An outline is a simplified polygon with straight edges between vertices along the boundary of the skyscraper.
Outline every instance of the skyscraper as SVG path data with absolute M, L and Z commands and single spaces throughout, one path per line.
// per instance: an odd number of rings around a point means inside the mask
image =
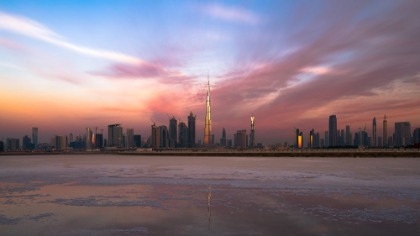
M 400 147 L 408 145 L 411 145 L 411 127 L 410 122 L 396 122 L 395 125 L 395 135 L 394 144 L 396 147 Z
M 254 124 L 255 118 L 252 114 L 251 119 L 251 126 L 250 141 L 250 145 L 248 145 L 252 148 L 254 148 L 256 146 L 255 139 L 255 135 Z
M 336 115 L 331 115 L 329 118 L 329 146 L 337 146 L 337 120 Z
M 203 142 L 204 146 L 208 146 L 211 145 L 212 141 L 211 119 L 211 113 L 210 96 L 210 92 L 209 75 L 208 77 L 207 91 L 206 106 L 205 127 L 204 130 L 204 137 Z
M 315 136 L 314 138 L 315 134 L 314 129 L 312 129 L 309 134 L 309 148 L 314 148 L 314 140 Z
M 222 133 L 222 138 L 220 140 L 220 145 L 223 147 L 227 146 L 226 139 L 226 135 L 225 128 L 223 128 Z
M 246 135 L 246 130 L 238 130 L 236 135 L 237 143 L 237 147 L 240 148 L 246 148 L 247 144 L 246 146 L 246 139 L 247 133 Z
M 135 147 L 134 144 L 134 129 L 130 128 L 132 129 L 127 129 L 126 136 L 127 137 L 126 142 L 126 147 L 129 148 Z
M 23 141 L 22 144 L 23 144 L 22 149 L 25 150 L 30 150 L 32 149 L 32 145 L 31 140 L 27 135 L 25 135 L 22 140 Z
M 325 137 L 324 135 L 325 141 L 325 147 L 328 147 L 329 145 L 329 132 L 327 131 L 325 131 Z
M 195 141 L 195 137 L 196 131 L 195 133 L 196 123 L 196 116 L 193 116 L 193 114 L 191 111 L 190 114 L 188 117 L 188 129 L 189 127 L 188 133 L 189 131 L 188 140 L 188 147 L 190 148 L 194 148 L 196 146 Z
M 388 147 L 388 143 L 387 128 L 387 118 L 385 113 L 383 123 L 383 147 Z
M 185 123 L 184 122 L 180 122 L 178 126 L 179 126 L 179 147 L 182 148 L 187 148 L 188 146 L 188 140 L 189 130 Z
M 93 134 L 92 130 L 88 127 L 86 129 L 86 136 L 85 145 L 86 149 L 92 149 L 93 147 Z M 60 144 L 63 145 L 62 142 L 61 138 L 60 140 Z
M 372 142 L 371 146 L 376 147 L 377 145 L 377 140 L 376 125 L 376 117 L 374 117 L 372 123 Z
M 38 129 L 37 127 L 33 127 L 32 130 L 32 142 L 34 146 L 35 149 L 37 149 L 38 143 Z
M 178 131 L 177 128 L 177 121 L 174 116 L 170 119 L 169 128 L 169 145 L 171 148 L 175 148 L 178 141 L 177 138 Z
M 351 146 L 352 144 L 352 139 L 350 131 L 350 127 L 348 124 L 346 127 L 346 140 L 345 142 L 346 146 Z
M 154 124 L 151 127 L 151 144 L 152 148 L 157 149 L 155 148 L 160 148 L 160 131 L 159 127 Z
M 107 143 L 109 147 L 116 146 L 120 147 L 122 146 L 122 142 L 123 130 L 120 124 L 110 124 L 112 125 L 108 125 L 108 139 Z

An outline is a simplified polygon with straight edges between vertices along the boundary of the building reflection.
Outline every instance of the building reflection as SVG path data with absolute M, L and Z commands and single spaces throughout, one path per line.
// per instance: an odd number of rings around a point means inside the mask
M 211 219 L 211 196 L 212 198 L 211 191 L 211 186 L 208 186 L 207 201 L 208 199 L 208 223 L 209 229 L 210 231 Z

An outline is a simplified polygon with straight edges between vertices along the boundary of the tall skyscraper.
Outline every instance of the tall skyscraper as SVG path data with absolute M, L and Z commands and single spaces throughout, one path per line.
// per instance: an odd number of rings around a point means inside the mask
M 25 135 L 22 140 L 23 141 L 22 144 L 23 144 L 22 149 L 25 150 L 30 150 L 32 149 L 32 145 L 31 140 L 28 136 L 29 135 Z
M 34 149 L 37 149 L 38 145 L 38 127 L 33 127 L 32 130 L 32 142 L 34 146 Z
M 411 127 L 410 122 L 396 122 L 395 125 L 395 135 L 394 144 L 396 147 L 400 147 L 408 145 L 411 145 Z
M 255 128 L 254 126 L 255 118 L 252 114 L 251 119 L 251 125 L 250 140 L 250 145 L 248 145 L 252 148 L 254 148 L 256 146 L 255 137 L 255 132 L 254 128 Z
M 350 131 L 350 127 L 348 124 L 346 127 L 346 140 L 345 142 L 346 146 L 351 146 L 352 144 L 352 139 Z
M 329 131 L 325 131 L 325 137 L 324 135 L 325 141 L 325 147 L 328 147 L 329 145 Z
M 191 111 L 190 114 L 188 117 L 188 129 L 189 127 L 188 133 L 189 131 L 188 140 L 188 147 L 191 148 L 195 148 L 196 144 L 195 138 L 196 130 L 195 132 L 196 124 L 196 115 L 195 117 Z
M 383 147 L 388 147 L 388 143 L 387 128 L 387 118 L 385 113 L 383 123 Z
M 312 129 L 309 134 L 309 148 L 314 148 L 314 144 L 315 134 L 314 129 Z
M 188 140 L 189 130 L 187 126 L 184 122 L 180 122 L 178 126 L 179 126 L 179 147 L 182 148 L 187 148 L 188 146 Z
M 177 119 L 176 121 L 175 117 L 172 117 L 169 122 L 169 145 L 171 148 L 175 148 L 178 141 L 177 138 L 178 133 L 177 126 Z
M 154 124 L 151 127 L 151 147 L 155 149 L 158 148 L 160 148 L 160 131 L 159 127 Z
M 142 146 L 142 140 L 141 135 L 134 135 L 133 138 L 133 143 L 134 147 L 139 148 L 143 147 Z
M 329 118 L 329 146 L 337 146 L 337 119 L 336 115 L 331 115 Z
M 168 128 L 164 125 L 160 126 L 159 125 L 160 137 L 160 148 L 169 148 L 169 135 Z
M 204 146 L 208 146 L 211 145 L 212 141 L 211 119 L 211 108 L 210 97 L 210 93 L 209 74 L 208 76 L 207 92 L 206 105 L 206 113 L 205 120 L 204 137 L 203 142 Z
M 223 128 L 222 133 L 222 138 L 220 140 L 220 145 L 223 147 L 227 146 L 226 139 L 226 135 L 225 128 Z
M 134 144 L 134 129 L 130 128 L 132 129 L 127 129 L 126 136 L 127 137 L 126 142 L 126 147 L 129 148 L 135 147 Z
M 246 148 L 247 146 L 246 142 L 246 138 L 247 134 L 246 135 L 246 130 L 238 130 L 236 135 L 237 143 L 237 147 L 240 148 Z
M 85 145 L 86 149 L 92 149 L 93 147 L 93 134 L 92 130 L 88 127 L 86 129 L 86 136 Z M 60 139 L 60 145 L 62 141 Z
M 371 144 L 373 147 L 377 147 L 377 142 L 376 144 L 377 140 L 376 125 L 376 117 L 374 117 L 372 123 L 372 144 Z
M 120 147 L 122 146 L 123 128 L 119 125 L 121 124 L 110 124 L 112 125 L 108 125 L 108 139 L 107 143 L 109 147 L 115 146 Z
M 413 140 L 414 144 L 419 143 L 420 143 L 420 128 L 416 128 L 415 130 L 414 128 L 413 135 Z

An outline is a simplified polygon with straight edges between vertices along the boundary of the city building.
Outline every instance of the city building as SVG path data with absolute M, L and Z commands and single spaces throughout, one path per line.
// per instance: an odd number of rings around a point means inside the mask
M 159 125 L 160 139 L 160 148 L 169 148 L 169 133 L 168 128 L 164 125 L 160 126 Z
M 312 129 L 309 134 L 309 143 L 308 147 L 310 148 L 314 148 L 315 146 L 314 147 L 314 142 L 315 136 L 314 138 L 315 134 L 314 129 Z
M 127 128 L 126 137 L 126 147 L 129 148 L 135 147 L 134 144 L 134 130 L 133 128 L 129 128 L 128 130 Z
M 196 129 L 196 115 L 195 117 L 191 111 L 190 114 L 188 117 L 188 126 L 189 130 L 188 141 L 188 147 L 191 148 L 195 148 L 196 146 L 195 136 L 196 132 L 195 127 Z
M 152 148 L 157 149 L 155 148 L 160 148 L 160 128 L 154 124 L 151 127 L 151 144 Z
M 134 146 L 132 147 L 141 148 L 142 146 L 142 142 L 141 135 L 133 135 L 133 144 Z
M 95 141 L 94 145 L 96 149 L 97 148 L 100 149 L 104 147 L 104 145 L 103 134 L 99 133 L 96 133 L 95 137 Z
M 254 148 L 256 146 L 255 135 L 255 131 L 254 127 L 255 123 L 255 118 L 252 114 L 251 119 L 251 129 L 249 137 L 250 136 L 249 140 L 250 138 L 250 148 Z
M 325 131 L 325 136 L 324 134 L 325 142 L 325 147 L 328 147 L 329 145 L 329 131 Z
M 314 147 L 317 148 L 321 147 L 320 144 L 320 136 L 318 131 L 316 134 L 315 132 L 314 139 Z
M 6 141 L 6 150 L 9 151 L 15 151 L 20 149 L 20 144 L 19 139 L 13 138 L 7 138 Z
M 33 149 L 32 145 L 33 146 L 31 142 L 31 138 L 28 137 L 28 135 L 25 135 L 22 139 L 22 149 L 25 150 L 31 150 Z
M 184 122 L 180 122 L 178 126 L 179 130 L 179 143 L 178 147 L 181 148 L 187 148 L 188 146 L 188 140 L 189 130 L 187 126 Z
M 107 141 L 108 147 L 122 147 L 122 144 L 123 130 L 120 124 L 110 124 L 112 125 L 108 125 L 108 137 Z
M 67 148 L 67 136 L 63 135 L 57 136 L 59 135 L 55 136 L 55 146 L 56 150 L 63 150 Z
M 411 127 L 410 122 L 396 122 L 395 125 L 395 131 L 394 146 L 399 147 L 410 145 L 412 145 L 411 138 Z
M 413 143 L 415 144 L 420 143 L 420 128 L 416 128 L 415 130 L 414 128 L 413 135 Z
M 373 141 L 371 146 L 376 147 L 377 147 L 377 142 L 376 144 L 377 139 L 376 124 L 376 117 L 374 117 L 372 123 L 372 141 Z
M 232 141 L 233 140 L 229 139 L 227 141 L 227 146 L 228 148 L 232 148 Z
M 204 146 L 210 146 L 212 143 L 212 135 L 211 116 L 211 107 L 210 92 L 209 75 L 208 78 L 207 90 L 206 107 L 205 125 L 204 132 L 204 137 L 203 142 Z
M 237 148 L 246 148 L 247 146 L 246 138 L 247 134 L 246 135 L 246 130 L 238 130 L 236 134 L 236 140 Z
M 34 147 L 34 149 L 37 149 L 38 147 L 38 127 L 32 127 L 32 143 Z
M 337 119 L 336 115 L 331 115 L 329 118 L 329 146 L 335 147 L 336 145 L 337 147 Z
M 92 130 L 88 127 L 86 129 L 86 136 L 85 145 L 86 149 L 91 149 L 93 148 L 94 138 Z
M 222 138 L 220 140 L 220 146 L 225 147 L 227 146 L 226 139 L 226 135 L 225 128 L 223 128 L 222 133 Z
M 176 148 L 177 142 L 178 144 L 178 140 L 177 138 L 178 132 L 177 127 L 178 129 L 177 119 L 174 118 L 176 117 L 172 117 L 169 121 L 169 147 L 172 148 Z
M 0 140 L 0 152 L 4 152 L 4 142 Z
M 345 142 L 346 146 L 351 146 L 352 144 L 352 137 L 350 129 L 350 126 L 348 125 L 346 125 L 346 140 Z
M 383 143 L 383 140 L 381 136 L 378 137 L 378 142 L 377 143 L 378 147 L 382 147 L 383 145 L 382 141 Z
M 383 147 L 388 147 L 388 143 L 387 128 L 387 118 L 385 113 L 383 123 Z

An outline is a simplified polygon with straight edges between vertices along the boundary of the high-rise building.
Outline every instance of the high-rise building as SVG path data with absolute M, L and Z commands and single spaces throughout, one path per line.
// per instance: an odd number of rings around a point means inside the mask
M 387 118 L 385 113 L 383 123 L 383 147 L 388 147 L 388 143 L 387 128 Z
M 160 126 L 159 125 L 160 137 L 160 148 L 169 148 L 169 133 L 168 128 L 164 125 Z
M 331 115 L 329 118 L 329 146 L 337 146 L 337 119 L 336 115 Z
M 380 136 L 379 135 L 377 145 L 378 147 L 382 147 L 383 146 L 382 141 L 382 137 Z
M 38 145 L 38 127 L 33 127 L 32 130 L 32 142 L 35 149 L 37 149 Z
M 372 142 L 373 140 L 372 145 L 374 147 L 378 146 L 377 145 L 376 141 L 377 141 L 376 122 L 376 117 L 374 117 L 372 121 Z
M 160 128 L 154 124 L 151 127 L 151 145 L 153 149 L 160 148 Z
M 328 147 L 329 145 L 329 131 L 325 131 L 325 137 L 324 135 L 325 141 L 325 147 Z
M 187 148 L 188 146 L 188 140 L 189 130 L 187 126 L 184 122 L 180 122 L 178 125 L 179 131 L 179 143 L 178 147 L 181 148 Z
M 57 150 L 63 150 L 67 148 L 67 137 L 65 135 L 61 135 L 59 136 L 55 136 L 55 146 Z
M 348 125 L 346 125 L 346 140 L 345 142 L 346 146 L 351 146 L 352 144 L 352 139 L 350 131 L 350 126 Z
M 142 147 L 142 142 L 141 135 L 133 135 L 133 143 L 134 147 L 138 148 Z
M 209 75 L 208 78 L 207 90 L 206 107 L 205 125 L 204 132 L 204 137 L 203 142 L 204 146 L 210 146 L 212 142 L 212 136 L 211 117 L 211 107 L 210 92 Z
M 225 128 L 223 128 L 222 133 L 222 138 L 220 140 L 220 144 L 222 147 L 226 147 L 227 146 L 226 139 L 226 135 Z
M 246 148 L 247 146 L 246 142 L 246 138 L 247 134 L 246 135 L 246 130 L 238 130 L 236 134 L 236 137 L 237 141 L 236 139 L 237 147 L 240 148 Z
M 120 124 L 110 124 L 112 125 L 108 125 L 108 141 L 107 139 L 108 144 L 107 146 L 111 147 L 115 146 L 120 147 L 122 147 L 122 144 L 123 130 Z
M 74 134 L 70 133 L 69 137 L 69 141 L 71 144 L 74 140 L 73 135 Z
M 227 147 L 231 148 L 232 146 L 232 141 L 233 140 L 229 139 L 227 141 Z
M 315 136 L 314 138 L 315 134 L 314 129 L 312 129 L 309 134 L 309 146 L 307 147 L 312 148 L 314 148 L 314 142 Z
M 254 128 L 255 122 L 255 118 L 252 114 L 251 119 L 251 123 L 250 144 L 249 146 L 252 148 L 254 148 L 256 146 L 255 135 L 255 128 L 254 130 L 255 126 Z
M 413 135 L 413 140 L 414 144 L 419 143 L 420 143 L 420 128 L 416 128 L 415 130 L 414 128 Z
M 134 129 L 132 128 L 128 128 L 126 134 L 126 146 L 127 148 L 131 148 L 134 147 Z
M 177 123 L 177 119 L 174 118 L 176 117 L 172 117 L 169 121 L 169 144 L 170 148 L 175 148 L 177 143 L 178 143 L 178 139 L 177 138 L 178 132 L 177 128 L 178 124 Z
M 411 145 L 411 127 L 410 122 L 396 122 L 395 125 L 395 133 L 394 146 L 399 147 L 410 145 Z
M 0 140 L 0 152 L 4 152 L 4 142 Z
M 6 150 L 13 151 L 15 151 L 21 148 L 20 147 L 19 139 L 13 138 L 7 138 L 6 141 Z
M 95 141 L 94 145 L 96 149 L 97 148 L 100 149 L 104 147 L 103 142 L 104 144 L 103 139 L 103 134 L 97 133 L 96 133 L 95 137 Z
M 92 130 L 88 127 L 86 129 L 86 138 L 85 143 L 86 141 L 85 145 L 86 149 L 92 149 L 93 147 L 93 134 Z
M 340 146 L 345 146 L 345 131 L 343 130 L 341 130 L 340 139 Z
M 190 114 L 188 117 L 188 126 L 189 130 L 188 141 L 188 147 L 190 148 L 194 148 L 196 147 L 195 138 L 196 130 L 195 132 L 196 124 L 196 115 L 195 117 L 191 111 Z
M 21 143 L 23 144 L 22 149 L 25 150 L 30 150 L 32 149 L 32 145 L 31 140 L 28 136 L 29 135 L 25 135 L 22 139 L 23 142 Z
M 354 146 L 359 146 L 360 144 L 360 137 L 359 139 L 360 133 L 359 132 L 355 132 L 354 139 Z
M 320 136 L 318 131 L 316 134 L 315 132 L 314 139 L 314 147 L 317 148 L 321 147 L 320 144 Z

